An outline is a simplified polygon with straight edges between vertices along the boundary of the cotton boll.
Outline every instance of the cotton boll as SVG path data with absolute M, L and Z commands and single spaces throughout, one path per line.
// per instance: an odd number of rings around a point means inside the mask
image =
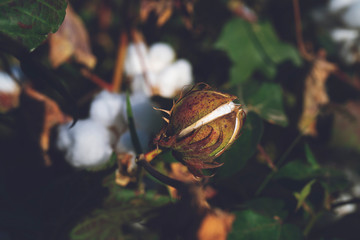
M 19 91 L 19 87 L 18 85 L 12 77 L 6 73 L 2 71 L 0 71 L 0 92 L 9 93 L 13 93 Z
M 71 145 L 72 141 L 69 131 L 70 125 L 66 124 L 62 125 L 60 125 L 58 129 L 58 134 L 56 143 L 56 147 L 60 150 L 65 150 Z
M 138 43 L 130 43 L 127 50 L 127 54 L 125 59 L 124 68 L 125 71 L 128 76 L 132 77 L 136 75 L 141 74 L 149 69 L 148 51 L 146 45 L 142 42 Z
M 126 107 L 126 100 L 125 95 L 118 94 L 109 92 L 105 90 L 98 94 L 95 98 L 91 103 L 90 112 L 90 118 L 91 118 L 100 123 L 105 127 L 109 127 L 114 126 L 120 134 L 125 130 L 127 126 L 125 122 L 122 114 L 122 110 Z
M 132 143 L 130 131 L 128 130 L 122 134 L 117 143 L 115 149 L 117 153 L 123 153 L 132 152 L 136 152 L 134 147 Z M 144 151 L 148 150 L 148 145 L 150 140 L 149 133 L 146 132 L 142 130 L 136 129 L 137 134 L 139 139 L 142 150 Z
M 181 60 L 177 60 L 173 65 L 177 68 L 179 73 L 178 78 L 179 79 L 178 84 L 178 88 L 181 89 L 185 86 L 186 86 L 192 83 L 192 68 L 190 62 L 184 59 L 179 59 Z
M 338 42 L 343 42 L 347 41 L 354 42 L 359 36 L 359 32 L 356 30 L 351 29 L 347 29 L 341 28 L 343 29 L 335 29 L 330 32 L 330 35 L 333 41 Z
M 74 127 L 70 129 L 68 124 L 60 127 L 60 132 L 58 141 L 57 145 L 61 147 L 66 147 L 66 151 L 65 158 L 72 166 L 77 167 L 91 167 L 98 166 L 107 162 L 112 154 L 112 149 L 110 145 L 111 135 L 110 131 L 103 126 L 99 123 L 91 119 L 84 120 L 80 120 L 76 123 Z M 67 135 L 65 132 L 62 131 L 67 131 Z
M 340 50 L 339 54 L 343 61 L 347 64 L 351 64 L 355 63 L 358 59 L 357 60 L 357 55 L 355 51 L 354 53 L 354 44 L 351 42 L 347 42 L 343 43 L 340 49 Z
M 342 19 L 345 24 L 349 27 L 359 28 L 360 26 L 360 2 L 357 1 L 357 2 L 353 4 L 346 10 L 342 16 Z
M 151 46 L 149 50 L 149 56 L 150 70 L 156 73 L 162 70 L 173 62 L 175 58 L 175 53 L 172 47 L 169 45 L 165 43 L 156 43 Z
M 136 165 L 135 160 L 136 156 L 136 152 L 134 147 L 132 143 L 130 131 L 129 130 L 122 134 L 117 143 L 115 149 L 116 153 L 126 153 L 131 155 L 132 156 L 131 161 L 131 163 L 129 167 L 131 169 L 135 168 Z M 149 134 L 144 131 L 138 130 L 137 128 L 137 135 L 139 139 L 140 143 L 140 145 L 143 151 L 147 151 L 148 150 L 148 146 L 150 139 Z
M 151 100 L 146 96 L 140 93 L 136 93 L 130 96 L 130 101 L 136 129 L 139 129 L 150 133 L 158 131 L 160 127 L 161 121 L 162 121 L 159 112 L 153 109 L 154 104 L 152 104 Z M 127 120 L 127 116 L 126 109 L 124 109 L 124 116 L 126 116 L 126 122 Z
M 159 75 L 158 80 L 158 84 L 157 86 L 159 90 L 161 96 L 168 98 L 174 97 L 177 93 L 179 91 L 185 86 L 191 84 L 192 80 L 191 66 L 189 62 L 185 60 L 179 60 L 174 63 L 162 71 Z
M 336 217 L 340 218 L 351 213 L 355 212 L 357 207 L 356 208 L 356 204 L 348 204 L 335 208 L 334 212 L 335 210 Z M 351 195 L 346 193 L 342 193 L 334 202 L 334 203 L 338 202 L 347 201 L 351 199 L 352 199 L 352 197 Z
M 143 94 L 149 97 L 153 95 L 152 87 L 155 83 L 156 85 L 156 76 L 154 73 L 150 72 L 145 72 L 146 79 L 144 78 L 144 74 L 142 74 L 134 76 L 131 82 L 131 88 L 132 92 L 137 93 L 135 94 L 139 93 Z
M 337 12 L 349 6 L 354 3 L 358 2 L 360 0 L 331 0 L 328 5 L 328 10 L 333 13 Z

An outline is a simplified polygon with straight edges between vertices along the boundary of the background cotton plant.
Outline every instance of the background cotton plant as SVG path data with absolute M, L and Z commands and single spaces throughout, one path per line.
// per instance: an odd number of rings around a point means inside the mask
M 325 29 L 328 33 L 333 42 L 339 46 L 338 53 L 343 62 L 350 65 L 360 61 L 360 42 L 359 44 L 360 36 L 360 0 L 330 0 L 326 8 L 319 9 L 313 12 L 313 17 L 318 23 L 320 28 Z
M 125 71 L 131 82 L 131 89 L 135 92 L 142 92 L 148 96 L 158 95 L 167 98 L 175 97 L 185 86 L 189 86 L 193 81 L 191 64 L 186 59 L 175 59 L 175 51 L 169 44 L 163 43 L 156 43 L 147 48 L 144 42 L 130 43 L 129 45 L 125 62 Z
M 125 72 L 131 82 L 132 93 L 130 96 L 130 101 L 134 119 L 135 126 L 140 137 L 141 144 L 144 151 L 148 150 L 148 146 L 152 136 L 159 130 L 162 122 L 160 114 L 153 109 L 156 104 L 151 101 L 150 97 L 158 93 L 160 96 L 170 98 L 175 96 L 179 91 L 192 82 L 192 72 L 190 63 L 183 59 L 175 60 L 175 52 L 168 44 L 162 43 L 155 43 L 148 50 L 144 42 L 138 43 L 130 43 L 127 50 L 127 55 L 125 61 Z M 104 164 L 109 160 L 113 151 L 118 154 L 125 153 L 131 155 L 132 167 L 135 167 L 135 151 L 131 141 L 130 134 L 128 127 L 128 122 L 126 102 L 126 94 L 122 93 L 114 93 L 104 90 L 95 96 L 91 103 L 89 113 L 89 119 L 79 121 L 73 128 L 69 128 L 69 124 L 60 127 L 58 136 L 57 145 L 60 150 L 65 151 L 65 157 L 69 163 L 75 167 L 91 167 Z M 92 149 L 88 151 L 85 149 Z

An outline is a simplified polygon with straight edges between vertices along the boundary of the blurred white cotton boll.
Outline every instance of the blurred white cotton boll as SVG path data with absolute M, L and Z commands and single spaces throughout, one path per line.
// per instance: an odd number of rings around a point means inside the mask
M 175 58 L 175 53 L 173 49 L 169 44 L 163 43 L 156 43 L 151 46 L 149 50 L 149 58 L 150 70 L 156 73 L 162 70 L 173 62 Z
M 69 130 L 70 126 L 69 124 L 63 124 L 65 125 L 60 125 L 58 128 L 58 134 L 56 143 L 56 147 L 60 150 L 65 150 L 71 145 L 72 141 L 71 137 L 70 136 Z
M 66 148 L 65 158 L 72 166 L 77 167 L 91 167 L 98 166 L 107 162 L 112 154 L 112 149 L 110 145 L 111 138 L 111 134 L 109 130 L 99 123 L 91 119 L 84 120 L 80 120 L 76 123 L 74 127 L 70 129 L 68 124 L 60 127 L 58 139 L 57 146 Z M 66 133 L 62 131 L 68 131 Z
M 9 93 L 11 93 L 19 91 L 19 86 L 12 77 L 5 72 L 1 71 L 0 72 L 0 92 Z
M 187 61 L 182 59 L 177 61 L 165 69 L 159 74 L 158 81 L 158 88 L 161 96 L 168 98 L 172 98 L 176 95 L 178 91 L 181 91 L 183 87 L 192 83 L 192 71 L 191 64 Z
M 153 109 L 154 104 L 151 101 L 148 97 L 140 93 L 134 93 L 134 94 L 130 96 L 130 101 L 136 129 L 138 130 L 138 129 L 149 133 L 153 133 L 157 132 L 160 128 L 161 120 L 162 122 L 161 117 L 159 112 Z M 126 116 L 126 122 L 127 120 L 127 111 L 128 110 L 124 109 L 124 116 Z
M 345 24 L 349 27 L 359 28 L 360 26 L 360 2 L 357 1 L 357 2 L 353 4 L 346 10 L 342 16 L 342 19 Z
M 338 42 L 342 42 L 349 41 L 353 42 L 354 41 L 359 37 L 359 31 L 351 29 L 348 29 L 343 28 L 339 29 L 335 29 L 330 32 L 330 35 L 333 41 Z
M 125 95 L 121 94 L 112 93 L 108 91 L 104 90 L 98 94 L 94 99 L 91 104 L 90 109 L 90 118 L 91 118 L 100 123 L 106 127 L 114 126 L 120 133 L 124 131 L 127 126 L 125 122 L 122 114 L 122 110 L 126 107 L 126 99 Z
M 328 7 L 329 11 L 333 13 L 341 10 L 349 6 L 354 3 L 360 1 L 358 0 L 330 0 Z
M 149 65 L 148 54 L 147 46 L 142 42 L 138 42 L 140 43 L 130 43 L 127 49 L 127 52 L 124 65 L 124 69 L 127 75 L 131 76 L 132 77 L 136 75 L 141 74 L 149 69 Z
M 151 86 L 154 86 L 156 83 L 156 76 L 155 74 L 151 72 L 147 72 L 146 75 L 146 79 L 144 78 L 144 74 L 141 74 L 134 76 L 131 82 L 131 88 L 132 92 L 137 93 L 141 93 L 149 97 L 153 95 L 152 89 Z
M 357 207 L 356 208 L 356 204 L 345 204 L 345 205 L 338 207 L 334 209 L 336 216 L 336 217 L 340 218 L 351 213 L 355 212 Z M 334 202 L 334 203 L 351 200 L 353 197 L 349 194 L 345 193 L 342 193 Z
M 130 131 L 128 130 L 122 134 L 117 143 L 115 149 L 116 153 L 126 153 L 132 155 L 130 167 L 130 169 L 133 169 L 136 165 L 135 160 L 136 156 L 136 152 L 134 147 L 132 143 Z M 138 130 L 137 128 L 137 135 L 139 139 L 141 147 L 143 151 L 147 151 L 150 138 L 149 134 L 144 131 Z

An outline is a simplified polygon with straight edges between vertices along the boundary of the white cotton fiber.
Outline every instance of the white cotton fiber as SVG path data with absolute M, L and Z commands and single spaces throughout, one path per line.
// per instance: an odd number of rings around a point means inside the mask
M 132 155 L 130 167 L 128 168 L 133 169 L 136 165 L 135 161 L 136 155 L 136 151 L 132 143 L 130 131 L 129 130 L 122 134 L 117 143 L 115 149 L 116 153 L 126 153 Z M 150 139 L 150 137 L 148 133 L 137 129 L 137 134 L 142 149 L 141 150 L 145 152 L 148 151 L 148 146 Z
M 156 77 L 157 77 L 154 73 L 150 72 L 147 72 L 145 76 L 146 76 L 146 79 L 144 78 L 144 74 L 137 75 L 132 78 L 131 83 L 131 89 L 133 93 L 138 94 L 136 93 L 141 93 L 149 97 L 153 95 L 152 88 L 152 87 L 156 82 Z
M 174 97 L 177 93 L 183 89 L 183 87 L 192 83 L 192 79 L 191 66 L 189 62 L 185 60 L 179 60 L 174 63 L 165 69 L 159 74 L 158 81 L 158 85 L 159 91 L 161 96 L 168 98 Z
M 360 2 L 358 2 L 353 4 L 344 12 L 343 16 L 342 14 L 342 19 L 345 24 L 349 27 L 360 28 Z
M 141 74 L 149 69 L 148 52 L 146 45 L 142 42 L 138 43 L 130 43 L 127 50 L 124 67 L 125 72 L 127 75 L 132 77 L 136 75 Z
M 360 1 L 358 0 L 330 0 L 329 4 L 328 5 L 329 12 L 331 12 L 333 13 L 341 10 L 349 6 L 354 3 Z
M 173 62 L 175 58 L 175 53 L 173 49 L 169 44 L 163 43 L 155 43 L 150 47 L 149 52 L 149 58 L 150 70 L 156 73 L 162 70 Z
M 330 35 L 333 41 L 337 42 L 354 41 L 359 37 L 359 31 L 351 29 L 347 29 L 343 28 L 339 29 L 340 28 L 336 29 L 335 29 L 330 32 Z
M 110 145 L 111 138 L 111 134 L 108 129 L 99 123 L 91 119 L 87 119 L 85 120 L 79 120 L 73 128 L 69 129 L 69 124 L 61 126 L 59 129 L 59 133 L 57 143 L 58 148 L 66 151 L 65 156 L 66 160 L 74 167 L 91 167 L 98 166 L 107 162 L 112 154 L 112 149 Z
M 94 99 L 91 104 L 90 111 L 90 118 L 100 123 L 106 127 L 115 127 L 119 133 L 123 132 L 127 127 L 122 114 L 122 110 L 126 107 L 126 96 L 122 94 L 118 94 L 109 92 L 104 90 L 98 94 Z
M 130 96 L 130 101 L 134 118 L 135 124 L 136 129 L 137 129 L 150 133 L 156 133 L 159 129 L 162 122 L 160 114 L 155 110 L 153 108 L 154 105 L 148 97 L 140 93 L 135 93 Z M 127 122 L 127 118 L 126 109 L 124 109 L 124 116 L 126 116 L 126 120 Z
M 19 90 L 19 86 L 18 85 L 12 77 L 5 72 L 1 71 L 0 72 L 0 92 L 9 93 L 13 93 L 18 91 Z

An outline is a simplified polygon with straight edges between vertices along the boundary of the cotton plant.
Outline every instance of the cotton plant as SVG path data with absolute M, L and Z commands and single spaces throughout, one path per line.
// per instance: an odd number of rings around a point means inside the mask
M 144 42 L 139 42 L 135 43 L 130 43 L 127 50 L 127 54 L 125 62 L 125 72 L 127 76 L 131 81 L 131 89 L 135 92 L 141 92 L 148 96 L 159 95 L 166 98 L 172 98 L 186 86 L 190 85 L 193 81 L 191 64 L 186 59 L 175 59 L 175 53 L 173 48 L 169 45 L 165 43 L 156 43 L 147 48 Z
M 135 168 L 135 150 L 132 144 L 128 126 L 126 100 L 126 94 L 121 94 L 113 93 L 103 90 L 92 101 L 89 112 L 89 118 L 83 120 L 79 120 L 71 129 L 69 124 L 61 125 L 58 129 L 57 148 L 65 152 L 65 158 L 70 165 L 77 168 L 92 168 L 102 166 L 108 162 L 113 152 L 118 153 L 126 153 L 131 155 L 131 168 Z M 153 105 L 149 98 L 140 93 L 133 93 L 130 97 L 131 104 L 135 125 L 137 131 L 144 150 L 146 150 L 151 136 L 157 132 L 160 126 L 161 120 L 159 113 L 152 108 Z
M 151 100 L 150 97 L 156 94 L 168 98 L 172 98 L 186 86 L 192 83 L 192 73 L 191 64 L 186 60 L 182 59 L 176 60 L 173 48 L 164 43 L 158 43 L 154 44 L 149 48 L 142 42 L 137 43 L 130 43 L 128 47 L 124 67 L 126 76 L 131 80 L 131 91 L 130 100 L 135 126 L 143 151 L 146 151 L 151 138 L 160 129 L 161 121 L 161 117 L 159 113 L 153 109 L 154 104 Z M 112 153 L 120 154 L 125 153 L 131 156 L 129 169 L 134 169 L 136 166 L 135 162 L 136 152 L 132 143 L 129 128 L 126 103 L 126 95 L 123 93 L 113 93 L 103 90 L 92 101 L 89 112 L 89 119 L 81 120 L 70 129 L 69 124 L 60 126 L 58 130 L 57 148 L 65 152 L 65 158 L 73 167 L 84 168 L 101 166 L 109 160 Z
M 321 10 L 317 10 L 313 15 L 314 19 L 318 22 L 320 26 L 326 29 L 329 33 L 330 38 L 336 43 L 339 47 L 338 53 L 343 62 L 350 65 L 360 61 L 360 0 L 330 0 L 326 8 Z

